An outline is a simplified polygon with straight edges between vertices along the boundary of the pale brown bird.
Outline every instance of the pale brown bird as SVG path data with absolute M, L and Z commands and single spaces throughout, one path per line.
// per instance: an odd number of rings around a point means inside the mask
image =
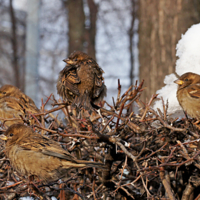
M 104 80 L 103 76 L 103 71 L 96 62 L 96 61 L 86 54 L 82 52 L 76 51 L 69 56 L 69 58 L 64 60 L 67 64 L 64 69 L 60 72 L 59 77 L 57 83 L 57 90 L 59 95 L 70 104 L 79 108 L 83 108 L 87 110 L 92 110 L 92 104 L 98 103 L 103 100 L 106 95 L 107 89 L 103 81 Z
M 23 123 L 23 121 L 20 116 L 26 117 L 25 116 L 25 110 L 23 109 L 23 105 L 21 105 L 19 101 L 14 97 L 3 97 L 5 98 L 0 98 L 0 120 L 2 123 L 5 122 L 4 124 L 7 126 L 11 126 L 12 124 L 19 123 Z
M 28 96 L 23 93 L 20 89 L 12 85 L 3 85 L 0 89 L 0 98 L 7 97 L 9 96 L 17 98 L 19 101 L 27 105 L 27 107 L 29 107 L 31 112 L 35 113 L 39 113 L 39 110 L 32 99 Z
M 178 83 L 177 98 L 178 100 L 180 105 L 183 109 L 189 116 L 193 118 L 198 118 L 196 119 L 200 120 L 200 75 L 193 73 L 189 72 L 182 75 L 178 80 L 174 81 L 177 85 Z
M 25 118 L 30 114 L 36 114 L 38 111 L 31 107 L 27 104 L 23 103 L 23 102 L 16 98 L 11 96 L 7 96 L 7 97 L 0 98 L 0 121 L 6 125 L 6 126 L 10 126 L 13 124 L 19 123 L 23 123 L 23 121 L 21 117 Z M 30 118 L 30 121 L 28 121 L 32 124 L 35 123 L 35 119 L 34 118 Z
M 35 132 L 29 127 L 22 124 L 16 124 L 11 126 L 10 126 L 4 135 L 0 135 L 0 139 L 6 140 L 5 152 L 10 161 L 13 168 L 20 174 L 24 176 L 36 176 L 43 182 L 55 181 L 61 178 L 66 176 L 67 171 L 72 168 L 93 167 L 103 167 L 103 163 L 99 163 L 82 160 L 78 160 L 67 151 L 60 147 L 59 143 L 56 142 Z

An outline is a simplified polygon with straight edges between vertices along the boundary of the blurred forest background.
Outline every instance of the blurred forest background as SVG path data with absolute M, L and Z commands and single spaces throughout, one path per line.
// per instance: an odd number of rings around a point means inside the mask
M 80 50 L 85 52 L 97 60 L 98 64 L 102 67 L 105 72 L 104 76 L 108 91 L 108 102 L 112 100 L 112 96 L 117 97 L 117 79 L 120 79 L 122 86 L 122 91 L 124 91 L 137 80 L 145 79 L 145 84 L 148 88 L 143 94 L 142 100 L 150 98 L 150 96 L 163 86 L 163 80 L 165 76 L 175 71 L 176 55 L 176 45 L 182 34 L 192 25 L 200 22 L 200 0 L 50 0 L 0 0 L 0 79 L 0 86 L 7 84 L 14 84 L 29 95 L 40 104 L 40 99 L 50 95 L 52 93 L 56 95 L 56 83 L 59 71 L 66 65 L 62 60 L 75 50 Z M 35 83 L 31 83 L 26 71 L 27 61 L 27 47 L 31 45 L 31 40 L 38 50 L 33 60 L 31 60 L 32 68 L 37 67 L 32 73 Z M 38 13 L 38 24 L 34 25 L 30 20 L 29 15 Z M 38 85 L 39 91 L 35 92 L 29 86 L 34 84 Z M 35 29 L 30 31 L 30 27 Z M 39 39 L 35 42 L 35 38 Z

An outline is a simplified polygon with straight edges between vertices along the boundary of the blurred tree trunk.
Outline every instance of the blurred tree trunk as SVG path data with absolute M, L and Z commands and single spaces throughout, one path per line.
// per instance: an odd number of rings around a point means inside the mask
M 69 54 L 76 50 L 83 51 L 84 51 L 85 35 L 85 15 L 83 7 L 83 0 L 67 0 L 65 6 L 66 4 L 66 7 L 68 15 L 68 29 L 69 27 L 68 34 L 68 54 Z
M 199 23 L 200 19 L 200 4 L 198 0 L 140 0 L 139 3 L 139 51 L 140 73 L 140 80 L 144 79 L 147 87 L 143 94 L 143 100 L 147 99 L 165 84 L 163 82 L 165 76 L 175 71 L 176 53 L 176 45 L 181 36 L 192 24 Z
M 131 20 L 130 27 L 128 31 L 129 42 L 129 46 L 130 62 L 130 86 L 134 84 L 133 82 L 134 78 L 134 47 L 133 49 L 134 45 L 133 37 L 135 33 L 134 32 L 134 24 L 136 17 L 136 1 L 134 0 L 130 0 L 131 4 Z
M 77 51 L 83 51 L 87 53 L 92 57 L 95 59 L 96 57 L 95 45 L 96 33 L 96 25 L 98 9 L 98 4 L 95 3 L 94 0 L 87 0 L 87 5 L 84 5 L 83 0 L 67 0 L 65 4 L 67 10 L 68 18 L 68 54 L 69 54 L 76 50 Z M 89 15 L 88 16 L 84 12 L 84 6 L 88 6 L 89 11 Z M 86 19 L 87 16 L 87 20 Z
M 12 24 L 11 33 L 11 41 L 13 53 L 12 58 L 13 69 L 14 73 L 15 81 L 15 86 L 19 87 L 20 89 L 20 78 L 22 77 L 20 77 L 18 61 L 18 55 L 17 48 L 18 50 L 17 41 L 16 24 L 16 20 L 14 11 L 12 2 L 14 1 L 10 0 L 9 6 L 10 8 L 10 16 Z
M 88 44 L 87 48 L 87 52 L 92 58 L 96 59 L 95 41 L 96 35 L 96 25 L 98 9 L 98 5 L 93 1 L 95 0 L 87 0 L 88 5 L 90 13 L 89 17 L 90 21 L 90 25 L 87 30 L 87 33 L 86 37 Z

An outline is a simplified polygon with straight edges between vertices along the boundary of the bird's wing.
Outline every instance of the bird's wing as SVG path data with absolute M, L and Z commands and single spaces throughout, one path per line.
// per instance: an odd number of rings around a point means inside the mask
M 200 83 L 195 83 L 197 84 L 193 84 L 189 86 L 187 90 L 190 96 L 194 98 L 200 98 Z
M 103 73 L 103 71 L 98 65 L 94 67 L 95 81 L 95 85 L 99 87 L 101 87 L 104 79 L 102 75 Z
M 37 107 L 33 101 L 33 105 L 32 103 L 27 103 L 29 102 L 25 101 L 21 98 L 19 100 L 21 106 L 21 108 L 22 106 L 25 111 L 26 112 L 30 112 L 34 114 L 41 112 L 40 111 Z
M 20 147 L 22 147 L 24 149 L 33 151 L 40 152 L 46 155 L 55 157 L 67 160 L 76 162 L 74 158 L 69 152 L 65 150 L 61 147 L 55 142 L 46 137 L 42 136 L 39 134 L 32 134 L 27 137 L 22 138 L 22 140 L 18 142 L 20 142 Z
M 21 123 L 24 121 L 19 117 L 25 115 L 23 108 L 19 102 L 18 100 L 13 97 L 4 97 L 0 99 L 0 118 L 4 118 L 1 120 L 3 122 L 4 121 L 7 126 L 9 126 L 16 123 Z M 16 118 L 15 120 L 11 120 L 5 121 L 3 119 L 9 119 L 12 118 Z
M 24 114 L 24 109 L 22 104 L 14 97 L 4 97 L 6 98 L 2 98 L 2 104 L 3 102 L 5 106 L 6 104 L 6 108 L 10 110 L 14 110 L 19 112 L 23 114 Z
M 26 95 L 22 93 L 21 93 L 19 97 L 20 100 L 25 103 L 30 104 L 37 108 L 34 102 L 31 98 Z
M 103 70 L 97 65 L 94 69 L 95 78 L 94 83 L 93 98 L 98 98 L 99 96 L 105 88 L 105 86 L 103 82 L 104 79 L 103 78 L 102 73 L 103 75 Z
M 77 84 L 80 83 L 80 80 L 77 74 L 76 67 L 71 65 L 66 65 L 66 67 L 60 72 L 61 76 L 61 81 L 64 86 L 70 90 L 68 91 L 70 91 L 76 95 L 79 95 L 79 90 L 78 92 Z

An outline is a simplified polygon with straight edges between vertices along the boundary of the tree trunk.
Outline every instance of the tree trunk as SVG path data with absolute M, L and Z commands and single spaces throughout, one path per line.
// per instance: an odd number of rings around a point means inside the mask
M 96 60 L 95 40 L 96 38 L 96 25 L 98 9 L 98 4 L 95 3 L 94 0 L 87 0 L 87 5 L 89 10 L 89 14 L 90 15 L 86 16 L 84 12 L 84 7 L 83 0 L 69 0 L 65 3 L 68 15 L 68 54 L 72 53 L 74 51 L 83 51 L 87 53 Z M 87 22 L 89 21 L 90 22 L 85 25 L 86 20 Z
M 95 41 L 96 37 L 96 25 L 98 9 L 98 5 L 93 1 L 95 0 L 87 0 L 90 13 L 89 20 L 90 18 L 90 25 L 88 29 L 87 30 L 87 35 L 86 37 L 88 45 L 87 48 L 87 52 L 92 58 L 96 59 Z
M 76 50 L 83 51 L 84 51 L 85 35 L 85 15 L 83 7 L 83 1 L 81 0 L 69 0 L 65 3 L 68 15 L 68 54 L 69 54 Z
M 13 51 L 12 61 L 14 74 L 15 78 L 15 85 L 20 88 L 20 78 L 22 77 L 20 77 L 18 61 L 17 48 L 17 42 L 16 25 L 16 20 L 13 7 L 12 0 L 10 0 L 10 5 L 9 3 L 10 9 L 10 16 L 12 24 L 11 34 L 12 34 L 11 38 L 11 42 Z
M 140 80 L 144 79 L 147 87 L 143 94 L 143 100 L 147 99 L 165 84 L 163 82 L 165 76 L 175 71 L 176 53 L 176 45 L 181 36 L 191 25 L 196 23 L 200 21 L 199 11 L 200 7 L 200 3 L 196 0 L 140 0 L 139 3 L 139 51 L 140 73 Z
M 134 32 L 134 24 L 136 17 L 136 4 L 135 0 L 130 0 L 131 4 L 131 20 L 130 27 L 128 31 L 129 42 L 129 46 L 130 62 L 130 86 L 134 84 L 133 82 L 134 76 L 134 47 L 133 49 L 134 45 L 133 37 L 135 33 Z

